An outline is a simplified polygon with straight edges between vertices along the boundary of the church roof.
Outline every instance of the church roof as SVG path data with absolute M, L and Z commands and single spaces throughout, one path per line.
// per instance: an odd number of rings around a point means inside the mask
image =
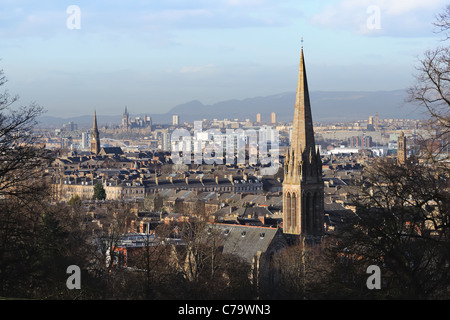
M 102 147 L 100 153 L 101 154 L 115 154 L 120 155 L 124 154 L 123 150 L 119 147 Z
M 242 258 L 248 263 L 252 263 L 254 258 L 259 252 L 262 253 L 266 252 L 270 245 L 274 240 L 279 229 L 275 228 L 248 226 L 229 224 L 215 224 L 214 227 L 220 228 L 223 233 L 224 243 L 223 252 L 237 255 Z

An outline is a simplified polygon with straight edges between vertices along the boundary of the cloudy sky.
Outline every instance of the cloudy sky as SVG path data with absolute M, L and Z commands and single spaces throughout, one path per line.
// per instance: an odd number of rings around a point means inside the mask
M 48 115 L 68 117 L 74 115 L 91 114 L 95 108 L 98 114 L 120 115 L 126 105 L 131 113 L 163 113 L 176 105 L 197 99 L 206 104 L 232 99 L 241 99 L 295 91 L 302 36 L 310 91 L 370 91 L 403 89 L 412 84 L 418 57 L 426 50 L 439 44 L 439 37 L 433 33 L 432 23 L 448 2 L 444 0 L 333 0 L 311 1 L 287 0 L 119 0 L 40 1 L 24 0 L 0 0 L 0 65 L 9 80 L 6 86 L 10 93 L 19 94 L 22 105 L 35 101 L 46 109 Z

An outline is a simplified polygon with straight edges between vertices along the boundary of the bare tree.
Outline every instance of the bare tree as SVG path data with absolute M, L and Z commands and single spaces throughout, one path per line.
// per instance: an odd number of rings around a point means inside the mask
M 425 141 L 422 141 L 422 157 L 432 161 L 445 161 L 449 159 L 449 155 L 448 150 L 450 142 L 450 49 L 445 43 L 449 39 L 450 17 L 450 5 L 446 7 L 443 13 L 439 14 L 435 23 L 438 33 L 443 33 L 444 35 L 444 45 L 428 50 L 424 53 L 424 57 L 419 60 L 419 64 L 417 68 L 416 83 L 408 91 L 408 101 L 416 103 L 423 107 L 429 113 L 430 117 L 428 126 L 433 135 Z
M 444 35 L 444 39 L 442 40 L 448 40 L 450 37 L 449 30 L 450 32 L 450 5 L 447 5 L 443 12 L 438 14 L 434 23 L 435 26 L 437 30 L 435 31 L 438 33 L 443 33 Z
M 29 182 L 34 178 L 38 178 L 43 175 L 41 168 L 46 166 L 54 157 L 54 155 L 38 145 L 36 137 L 33 133 L 33 129 L 37 122 L 37 117 L 43 112 L 43 108 L 35 103 L 17 108 L 13 108 L 13 104 L 18 101 L 18 96 L 11 97 L 6 89 L 0 95 L 0 195 L 5 196 L 19 196 L 24 193 L 35 193 L 35 184 Z M 0 72 L 0 87 L 6 84 L 7 81 L 2 69 Z
M 43 148 L 36 145 L 36 139 L 32 132 L 38 117 L 42 112 L 42 108 L 35 103 L 17 108 L 12 107 L 18 100 L 18 96 L 10 96 L 6 89 L 0 95 L 0 294 L 7 294 L 32 295 L 31 291 L 25 289 L 26 285 L 38 279 L 45 268 L 38 267 L 44 258 L 55 252 L 42 236 L 41 230 L 49 226 L 51 211 L 46 200 L 49 192 L 43 172 L 53 155 Z M 0 72 L 0 87 L 5 85 L 7 81 L 2 69 Z M 56 228 L 50 231 L 59 232 Z M 41 242 L 40 247 L 34 245 Z M 29 269 L 31 265 L 37 269 Z M 32 260 L 36 264 L 29 264 Z
M 347 263 L 354 258 L 353 266 L 357 265 L 367 267 L 374 264 L 382 267 L 383 278 L 382 289 L 378 294 L 384 297 L 416 299 L 436 298 L 449 299 L 450 279 L 447 271 L 450 261 L 450 209 L 449 176 L 447 171 L 439 167 L 426 164 L 409 164 L 401 166 L 386 160 L 381 159 L 366 170 L 364 183 L 359 193 L 352 196 L 357 213 L 343 228 L 337 237 L 339 243 L 338 252 L 348 257 Z
M 102 230 L 99 236 L 101 243 L 101 251 L 103 252 L 105 265 L 108 272 L 112 272 L 113 270 L 117 270 L 116 266 L 120 268 L 120 267 L 125 265 L 125 261 L 121 261 L 124 257 L 122 252 L 120 250 L 120 242 L 122 238 L 127 232 L 134 217 L 130 213 L 130 208 L 124 203 L 120 201 L 114 201 L 105 204 L 103 208 L 98 208 L 97 211 L 102 224 Z
M 183 275 L 187 297 L 195 299 L 245 299 L 254 298 L 254 292 L 249 279 L 250 271 L 250 265 L 236 255 L 223 253 L 223 248 L 225 239 L 222 229 L 201 219 L 194 219 L 191 221 L 180 224 L 181 230 L 182 240 L 184 244 L 179 251 L 180 270 Z
M 318 299 L 336 299 L 342 297 L 342 293 L 338 292 L 342 289 L 342 283 L 336 274 L 341 274 L 337 268 L 337 264 L 335 261 L 338 256 L 335 252 L 330 252 L 330 244 L 334 241 L 327 238 L 320 244 L 314 246 L 306 245 L 302 239 L 297 243 L 283 249 L 277 257 L 276 262 L 279 269 L 280 278 L 276 288 L 272 288 L 268 298 L 283 299 L 307 300 Z

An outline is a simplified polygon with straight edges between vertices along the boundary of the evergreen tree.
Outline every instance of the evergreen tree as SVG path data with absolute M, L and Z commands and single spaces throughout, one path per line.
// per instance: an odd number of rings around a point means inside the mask
M 101 182 L 99 180 L 94 187 L 94 194 L 93 199 L 96 200 L 105 200 L 106 198 L 106 192 Z

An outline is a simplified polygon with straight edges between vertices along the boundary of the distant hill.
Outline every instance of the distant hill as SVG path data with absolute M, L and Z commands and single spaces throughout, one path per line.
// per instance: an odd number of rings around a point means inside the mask
M 311 92 L 310 97 L 314 121 L 331 122 L 365 119 L 377 113 L 384 118 L 394 118 L 419 117 L 416 107 L 405 103 L 406 91 L 401 90 L 393 91 L 361 92 Z M 181 122 L 186 121 L 217 118 L 221 119 L 225 118 L 230 119 L 237 118 L 243 120 L 248 118 L 252 121 L 256 121 L 256 114 L 261 112 L 262 122 L 269 121 L 271 112 L 276 112 L 277 121 L 292 121 L 295 102 L 295 92 L 289 92 L 270 96 L 249 98 L 241 100 L 236 99 L 224 101 L 211 105 L 205 105 L 196 100 L 179 105 L 170 110 L 166 115 L 179 114 Z
M 330 92 L 318 91 L 310 93 L 312 112 L 314 121 L 327 122 L 353 121 L 363 119 L 367 119 L 372 115 L 378 114 L 382 118 L 420 118 L 421 114 L 416 107 L 405 102 L 407 94 L 405 90 L 392 90 L 394 91 L 354 92 Z M 261 113 L 263 122 L 269 122 L 272 111 L 276 113 L 277 121 L 292 121 L 295 102 L 295 92 L 287 92 L 269 96 L 248 98 L 241 100 L 234 99 L 223 101 L 210 105 L 205 105 L 197 100 L 178 105 L 174 107 L 166 113 L 160 114 L 149 114 L 152 118 L 152 122 L 164 124 L 171 123 L 173 114 L 178 114 L 181 122 L 191 122 L 195 120 L 210 119 L 238 119 L 242 120 L 249 119 L 255 122 L 257 113 Z M 69 121 L 73 121 L 81 126 L 92 126 L 92 115 L 86 115 L 67 119 L 43 116 L 39 120 L 44 124 L 52 124 L 56 126 L 61 126 Z M 99 116 L 101 124 L 121 124 L 122 115 L 112 116 Z

